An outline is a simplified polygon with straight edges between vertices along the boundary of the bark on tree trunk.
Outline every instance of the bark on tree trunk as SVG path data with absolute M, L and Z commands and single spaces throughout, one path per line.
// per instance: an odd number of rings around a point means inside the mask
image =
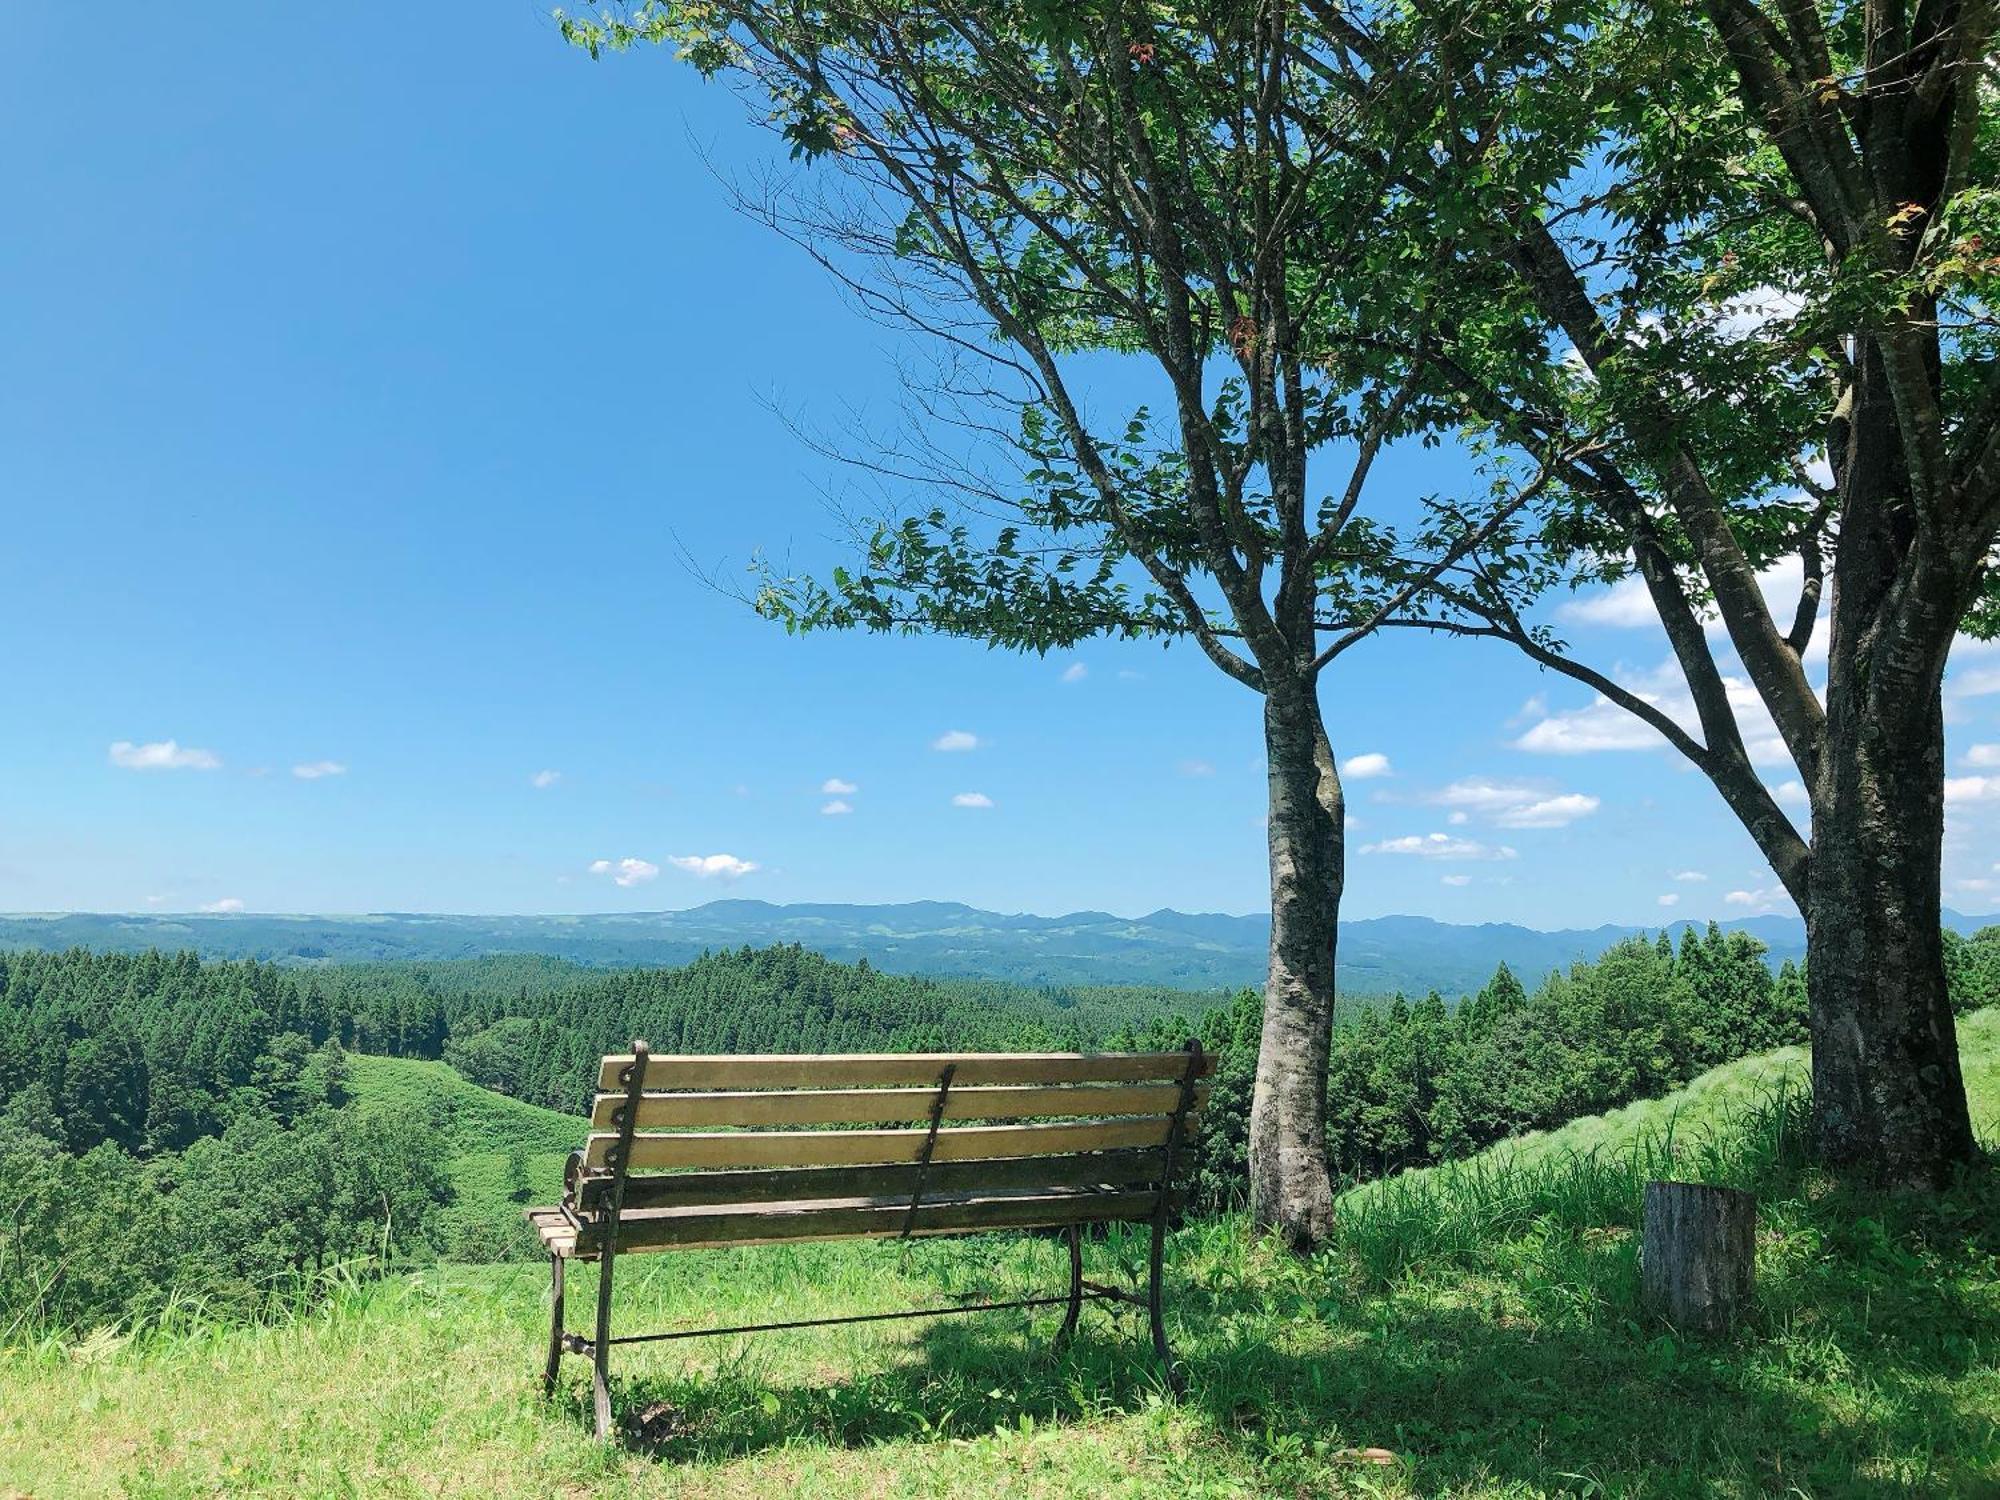
M 1836 707 L 1830 716 L 1816 808 L 1806 917 L 1816 1156 L 1889 1187 L 1940 1187 L 1975 1151 L 1948 994 L 1941 938 L 1940 868 L 1943 818 L 1943 744 L 1940 699 L 1934 687 L 1921 714 L 1931 722 L 1914 733 L 1881 723 L 1855 725 Z
M 1338 912 L 1344 874 L 1341 796 L 1314 689 L 1310 684 L 1266 683 L 1265 720 L 1268 769 L 1272 927 L 1269 968 L 1249 1139 L 1252 1217 L 1256 1227 L 1277 1233 L 1294 1252 L 1306 1253 L 1325 1241 L 1333 1227 L 1333 1203 L 1325 1140 L 1326 1088 L 1333 1008 Z
M 1684 1332 L 1713 1335 L 1728 1332 L 1751 1304 L 1754 1294 L 1755 1237 L 1757 1198 L 1749 1192 L 1701 1184 L 1655 1181 L 1647 1183 L 1643 1198 L 1641 1299 L 1646 1310 Z
M 1911 482 L 1879 354 L 1871 348 L 1861 358 L 1843 464 L 1847 504 L 1838 548 L 1823 741 L 1812 779 L 1812 848 L 1804 909 L 1808 931 L 1807 973 L 1813 1060 L 1815 1154 L 1820 1161 L 1890 1187 L 1940 1187 L 1975 1151 L 1947 988 L 1941 938 L 1944 742 L 1941 688 L 1945 662 L 1964 610 L 1960 566 L 1915 524 Z

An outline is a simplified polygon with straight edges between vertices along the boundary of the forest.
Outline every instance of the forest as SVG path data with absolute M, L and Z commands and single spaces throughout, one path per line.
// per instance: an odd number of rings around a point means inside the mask
M 1197 1213 L 1241 1204 L 1262 998 L 1250 991 L 1225 1000 L 1155 989 L 1050 990 L 893 976 L 785 946 L 706 955 L 684 968 L 595 974 L 552 961 L 508 958 L 455 964 L 361 966 L 302 974 L 248 961 L 203 962 L 191 955 L 0 954 L 0 1306 L 38 1326 L 79 1328 L 159 1317 L 177 1300 L 238 1317 L 314 1293 L 316 1276 L 384 1270 L 449 1254 L 438 1219 L 454 1190 L 440 1154 L 438 1121 L 421 1105 L 360 1108 L 349 1097 L 352 1052 L 443 1060 L 483 1087 L 575 1115 L 585 1110 L 597 1057 L 640 1034 L 669 1051 L 1038 1050 L 1177 1045 L 1191 1034 L 1223 1056 L 1194 1171 Z M 1756 939 L 1711 927 L 1703 934 L 1628 940 L 1527 990 L 1504 964 L 1475 995 L 1356 1002 L 1335 1032 L 1327 1122 L 1330 1171 L 1347 1184 L 1469 1154 L 1497 1140 L 1669 1090 L 1717 1062 L 1805 1039 L 1804 976 L 1789 961 L 1773 974 Z M 1964 939 L 1946 934 L 1956 1009 L 2000 1002 L 2000 927 Z

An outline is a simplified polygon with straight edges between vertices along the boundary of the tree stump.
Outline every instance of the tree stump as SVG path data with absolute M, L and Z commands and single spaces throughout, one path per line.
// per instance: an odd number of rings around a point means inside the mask
M 1749 1192 L 1700 1184 L 1653 1181 L 1644 1190 L 1641 1253 L 1641 1293 L 1644 1309 L 1685 1332 L 1710 1335 L 1726 1333 L 1749 1306 L 1754 1292 L 1756 1196 Z

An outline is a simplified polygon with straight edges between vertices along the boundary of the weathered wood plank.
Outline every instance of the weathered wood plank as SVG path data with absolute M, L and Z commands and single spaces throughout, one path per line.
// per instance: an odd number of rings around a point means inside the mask
M 917 1161 L 926 1133 L 912 1130 L 882 1130 L 683 1133 L 637 1136 L 632 1143 L 631 1170 L 859 1165 Z M 1143 1116 L 1098 1122 L 948 1127 L 938 1132 L 931 1160 L 939 1162 L 989 1158 L 1008 1158 L 1164 1146 L 1170 1123 L 1168 1116 Z M 611 1133 L 592 1133 L 588 1139 L 584 1160 L 591 1169 L 602 1168 L 619 1137 Z
M 527 1210 L 527 1216 L 547 1252 L 558 1256 L 569 1257 L 576 1252 L 577 1231 L 559 1208 L 535 1208 Z
M 924 1173 L 915 1162 L 862 1166 L 807 1167 L 770 1170 L 704 1171 L 628 1176 L 624 1202 L 627 1209 L 883 1197 L 909 1199 L 921 1177 L 930 1196 L 942 1197 L 1007 1189 L 1158 1183 L 1165 1166 L 1164 1150 L 1152 1148 L 992 1160 L 934 1161 Z M 610 1179 L 601 1177 L 584 1181 L 578 1198 L 581 1212 L 599 1213 L 608 1201 Z
M 900 1088 L 646 1094 L 639 1103 L 636 1126 L 639 1130 L 704 1126 L 765 1126 L 918 1122 L 927 1120 L 938 1093 L 935 1087 Z M 1169 1114 L 1179 1101 L 1179 1083 L 1092 1084 L 1053 1086 L 956 1086 L 946 1094 L 945 1120 L 960 1120 Z M 598 1094 L 592 1112 L 593 1129 L 614 1129 L 614 1114 L 624 1103 L 623 1093 Z M 1196 1086 L 1194 1104 L 1197 1109 L 1206 1102 L 1211 1087 L 1205 1083 Z
M 809 1087 L 935 1085 L 945 1065 L 955 1065 L 954 1086 L 1012 1085 L 1179 1080 L 1187 1066 L 1187 1054 L 1174 1051 L 1155 1053 L 1026 1053 L 874 1054 L 657 1055 L 649 1057 L 645 1081 L 648 1090 L 713 1090 Z M 622 1092 L 621 1072 L 633 1060 L 628 1053 L 603 1058 L 598 1087 L 603 1092 Z M 1203 1076 L 1213 1071 L 1214 1055 L 1205 1054 L 1197 1070 Z
M 796 1242 L 802 1240 L 900 1236 L 908 1216 L 908 1203 L 893 1198 L 719 1209 L 667 1209 L 625 1214 L 619 1224 L 617 1252 Z M 1091 1192 L 1025 1193 L 951 1200 L 919 1206 L 909 1232 L 930 1235 L 1053 1226 L 1075 1223 L 1143 1220 L 1151 1217 L 1159 1201 L 1156 1189 Z M 577 1250 L 588 1255 L 600 1247 L 596 1234 L 588 1229 L 577 1241 Z

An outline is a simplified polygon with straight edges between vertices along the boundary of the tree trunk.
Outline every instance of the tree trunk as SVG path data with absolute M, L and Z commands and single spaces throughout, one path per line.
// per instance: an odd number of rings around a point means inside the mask
M 1754 1293 L 1756 1197 L 1749 1192 L 1701 1184 L 1655 1181 L 1646 1184 L 1643 1201 L 1641 1301 L 1647 1312 L 1664 1319 L 1684 1333 L 1726 1334 L 1750 1304 Z
M 1344 857 L 1340 789 L 1312 685 L 1266 681 L 1265 724 L 1268 770 L 1272 924 L 1270 958 L 1249 1139 L 1252 1213 L 1256 1227 L 1277 1233 L 1294 1252 L 1305 1253 L 1322 1244 L 1332 1231 L 1333 1203 L 1325 1140 L 1326 1095 L 1335 976 L 1335 954 Z
M 1940 867 L 1943 823 L 1943 735 L 1939 694 L 1934 686 L 1920 715 L 1930 723 L 1911 733 L 1894 724 L 1854 723 L 1834 693 L 1815 812 L 1807 910 L 1809 995 L 1816 1156 L 1820 1161 L 1889 1187 L 1938 1187 L 1975 1152 L 1947 987 L 1941 933 Z
M 1844 453 L 1836 447 L 1847 499 L 1837 554 L 1824 735 L 1812 782 L 1812 848 L 1805 905 L 1816 1154 L 1820 1161 L 1889 1187 L 1940 1187 L 1975 1151 L 1948 994 L 1941 937 L 1944 747 L 1941 678 L 1964 608 L 1962 566 L 1917 524 L 1900 436 L 1879 353 L 1864 343 Z

